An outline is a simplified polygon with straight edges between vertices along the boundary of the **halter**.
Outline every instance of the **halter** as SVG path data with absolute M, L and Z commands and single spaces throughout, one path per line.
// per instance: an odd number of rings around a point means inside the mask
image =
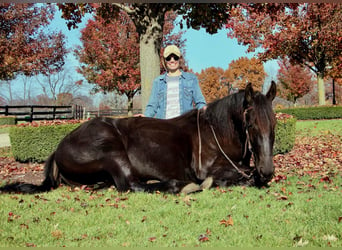
M 245 158 L 247 153 L 247 148 L 248 146 L 248 151 L 251 153 L 253 153 L 252 147 L 249 134 L 248 129 L 246 118 L 246 116 L 249 110 L 253 109 L 253 107 L 248 107 L 248 108 L 244 110 L 243 115 L 243 120 L 245 127 L 246 138 L 244 150 L 243 158 Z
M 239 173 L 244 177 L 248 179 L 252 176 L 253 172 L 249 175 L 248 175 L 243 171 L 239 169 L 223 150 L 216 136 L 216 134 L 212 125 L 210 125 L 211 130 L 213 134 L 215 140 L 218 146 L 218 147 L 223 155 L 230 163 L 236 170 Z M 199 170 L 201 170 L 202 166 L 201 157 L 202 147 L 200 131 L 199 122 L 199 116 L 200 110 L 198 110 L 197 115 L 197 126 L 199 141 Z M 243 156 L 244 159 L 247 153 L 247 145 L 249 151 L 252 152 L 252 149 L 249 135 L 247 125 L 246 128 L 246 139 L 245 148 Z M 244 111 L 244 123 L 246 123 L 246 115 L 248 111 L 252 109 L 252 107 L 250 107 Z

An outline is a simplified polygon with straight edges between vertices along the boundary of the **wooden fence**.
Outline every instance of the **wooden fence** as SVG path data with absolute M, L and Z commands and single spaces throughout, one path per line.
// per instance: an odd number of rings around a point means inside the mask
M 84 119 L 84 110 L 81 106 L 77 105 L 71 106 L 53 106 L 31 105 L 27 105 L 11 106 L 5 105 L 7 106 L 0 106 L 0 115 L 11 116 L 15 116 L 17 121 L 27 121 L 31 122 L 35 120 L 45 120 L 66 119 Z

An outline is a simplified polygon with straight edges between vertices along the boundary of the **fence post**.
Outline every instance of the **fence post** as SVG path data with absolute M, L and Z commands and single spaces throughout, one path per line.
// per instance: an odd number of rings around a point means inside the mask
M 78 121 L 79 117 L 79 105 L 76 104 L 75 106 L 75 110 L 76 114 L 75 117 Z
M 73 105 L 71 106 L 72 112 L 72 118 L 75 119 L 75 105 Z
M 6 116 L 10 115 L 8 114 L 8 110 L 9 108 L 7 104 L 5 107 L 5 116 Z
M 53 121 L 55 119 L 56 107 L 57 106 L 53 106 Z
M 31 124 L 33 120 L 33 116 L 34 108 L 35 107 L 31 106 L 30 120 Z

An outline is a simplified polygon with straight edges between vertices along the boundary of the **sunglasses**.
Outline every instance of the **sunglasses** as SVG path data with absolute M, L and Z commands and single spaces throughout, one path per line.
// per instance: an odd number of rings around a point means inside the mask
M 172 56 L 176 62 L 177 61 L 179 60 L 179 57 L 176 55 L 172 54 L 170 55 L 164 59 L 169 62 L 171 60 Z

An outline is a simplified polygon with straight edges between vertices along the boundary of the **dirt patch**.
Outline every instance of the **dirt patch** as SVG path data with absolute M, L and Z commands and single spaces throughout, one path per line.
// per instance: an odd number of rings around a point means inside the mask
M 0 157 L 0 181 L 3 185 L 4 183 L 21 182 L 25 182 L 35 184 L 39 184 L 43 181 L 44 175 L 44 164 L 32 163 L 22 163 L 18 162 L 12 157 Z

